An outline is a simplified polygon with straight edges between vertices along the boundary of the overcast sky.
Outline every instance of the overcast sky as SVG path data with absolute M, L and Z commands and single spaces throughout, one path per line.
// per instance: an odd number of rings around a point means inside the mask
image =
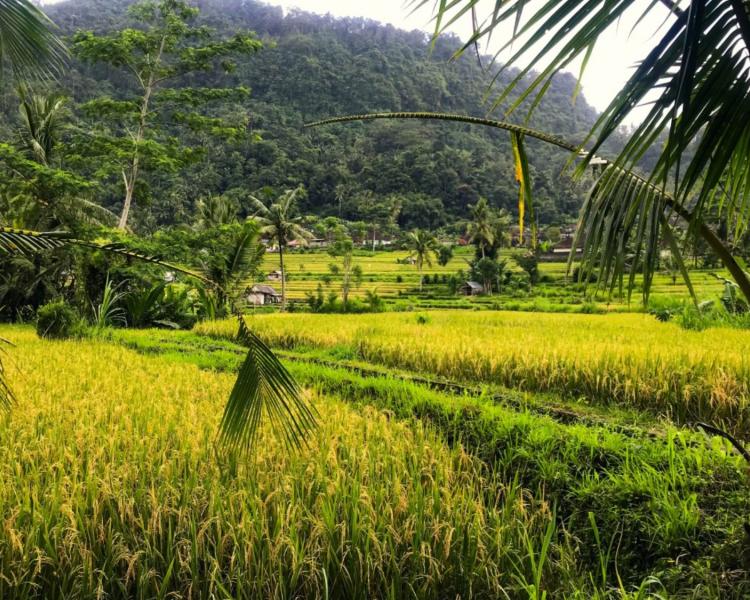
M 659 2 L 635 33 L 631 34 L 632 25 L 640 15 L 639 6 L 646 8 L 651 4 L 651 0 L 636 0 L 632 15 L 628 22 L 619 23 L 616 29 L 608 33 L 605 38 L 600 40 L 590 60 L 583 78 L 583 91 L 587 100 L 599 110 L 603 110 L 629 76 L 636 61 L 644 57 L 644 45 L 648 45 L 669 15 Z M 310 12 L 321 13 L 330 13 L 337 16 L 362 16 L 409 30 L 416 29 L 432 31 L 430 6 L 413 13 L 408 8 L 406 0 L 353 1 L 349 0 L 266 0 L 269 4 L 278 5 L 287 9 L 296 7 Z M 450 28 L 465 40 L 471 33 L 470 19 L 464 19 Z M 484 0 L 488 13 L 495 0 Z M 577 77 L 579 67 L 575 65 L 570 69 Z M 526 10 L 530 11 L 537 0 L 532 0 Z M 42 0 L 46 3 L 53 3 L 61 0 Z M 505 36 L 496 34 L 494 39 L 499 40 Z

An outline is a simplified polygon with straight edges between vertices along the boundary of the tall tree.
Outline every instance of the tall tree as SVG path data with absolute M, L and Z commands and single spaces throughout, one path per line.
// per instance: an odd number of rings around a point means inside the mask
M 122 179 L 124 186 L 122 210 L 118 225 L 122 229 L 126 228 L 142 172 L 150 169 L 174 170 L 195 156 L 196 149 L 176 142 L 173 136 L 166 135 L 163 124 L 182 125 L 189 132 L 237 138 L 246 135 L 246 118 L 230 121 L 207 115 L 205 104 L 218 101 L 243 100 L 250 94 L 248 88 L 196 88 L 184 86 L 193 74 L 214 71 L 219 67 L 228 73 L 236 67 L 231 58 L 254 53 L 262 47 L 262 43 L 249 33 L 238 33 L 227 40 L 215 40 L 209 29 L 193 25 L 199 11 L 182 0 L 141 1 L 130 8 L 131 17 L 136 20 L 138 26 L 102 35 L 90 31 L 78 32 L 73 39 L 73 50 L 83 61 L 105 63 L 119 69 L 133 80 L 139 95 L 126 99 L 102 97 L 89 102 L 84 108 L 99 123 L 108 123 L 108 127 L 98 127 L 82 145 L 83 150 L 96 152 L 105 159 L 110 171 Z
M 329 254 L 334 257 L 340 258 L 342 262 L 340 271 L 342 279 L 341 287 L 344 310 L 347 310 L 349 303 L 349 295 L 352 288 L 360 285 L 362 278 L 362 270 L 360 266 L 354 264 L 353 257 L 353 241 L 344 231 L 340 230 L 336 234 L 335 240 L 329 249 Z
M 423 288 L 423 279 L 422 275 L 423 267 L 425 263 L 429 266 L 432 266 L 432 259 L 438 251 L 438 244 L 436 238 L 429 232 L 417 229 L 409 233 L 406 240 L 406 244 L 411 253 L 411 255 L 415 260 L 416 267 L 419 273 L 420 285 L 420 293 Z
M 259 198 L 251 197 L 257 210 L 255 218 L 261 226 L 261 232 L 269 238 L 271 242 L 277 244 L 279 251 L 279 257 L 281 276 L 282 296 L 281 311 L 286 311 L 286 274 L 284 266 L 284 253 L 292 241 L 297 241 L 304 243 L 310 238 L 310 234 L 301 225 L 302 217 L 295 215 L 296 203 L 305 195 L 305 189 L 301 186 L 295 189 L 286 191 L 267 207 Z

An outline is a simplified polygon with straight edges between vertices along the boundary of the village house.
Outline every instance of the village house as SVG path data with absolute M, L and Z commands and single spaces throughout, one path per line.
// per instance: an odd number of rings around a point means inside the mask
M 261 306 L 271 304 L 278 304 L 281 300 L 281 295 L 272 287 L 268 285 L 257 284 L 246 290 L 245 298 L 248 304 L 254 306 Z

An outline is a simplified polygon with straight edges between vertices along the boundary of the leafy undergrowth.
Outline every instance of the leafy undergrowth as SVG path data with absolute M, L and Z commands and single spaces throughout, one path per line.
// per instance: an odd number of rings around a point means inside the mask
M 333 352 L 346 351 L 350 357 L 366 362 L 431 374 L 463 382 L 486 383 L 534 392 L 554 392 L 573 399 L 584 397 L 592 403 L 650 412 L 683 424 L 705 421 L 722 426 L 739 436 L 750 438 L 750 335 L 735 329 L 712 329 L 704 332 L 686 331 L 671 323 L 660 323 L 650 315 L 634 314 L 591 315 L 567 315 L 494 312 L 468 312 L 432 311 L 423 323 L 418 315 L 399 313 L 348 316 L 314 315 L 260 315 L 248 318 L 248 325 L 270 345 L 283 349 L 315 348 Z M 238 328 L 232 320 L 200 323 L 193 331 L 218 339 L 234 339 Z
M 653 428 L 632 425 L 624 433 L 619 416 L 610 423 L 586 415 L 578 423 L 533 411 L 533 405 L 512 407 L 490 395 L 475 396 L 435 390 L 419 382 L 387 377 L 387 371 L 376 374 L 308 362 L 288 361 L 287 365 L 298 380 L 321 395 L 339 397 L 366 410 L 374 406 L 391 419 L 429 425 L 455 450 L 462 448 L 481 461 L 483 476 L 501 489 L 508 486 L 524 488 L 535 503 L 551 507 L 555 514 L 554 549 L 567 548 L 593 585 L 632 588 L 655 576 L 668 593 L 684 597 L 742 597 L 750 592 L 747 570 L 749 547 L 742 523 L 750 511 L 750 490 L 743 462 L 720 442 L 662 423 Z M 145 352 L 158 352 L 212 369 L 234 369 L 239 364 L 242 348 L 192 334 L 167 334 L 163 332 L 116 332 L 113 337 Z M 577 574 L 569 578 L 581 584 Z

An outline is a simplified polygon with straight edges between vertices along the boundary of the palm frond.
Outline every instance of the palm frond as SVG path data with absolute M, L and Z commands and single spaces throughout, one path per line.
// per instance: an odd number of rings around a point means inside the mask
M 599 286 L 607 285 L 612 293 L 618 284 L 621 292 L 625 288 L 624 275 L 628 274 L 627 287 L 629 297 L 635 287 L 637 271 L 644 277 L 643 298 L 647 302 L 658 253 L 658 245 L 663 233 L 662 217 L 674 214 L 688 224 L 691 230 L 704 239 L 728 269 L 746 297 L 750 301 L 750 278 L 715 232 L 706 225 L 700 214 L 690 210 L 659 186 L 632 170 L 593 154 L 566 140 L 531 128 L 502 121 L 447 113 L 402 112 L 398 113 L 378 113 L 337 117 L 311 123 L 305 126 L 312 127 L 353 121 L 387 119 L 409 119 L 450 121 L 491 127 L 507 131 L 514 135 L 537 139 L 573 153 L 582 160 L 582 164 L 602 169 L 582 208 L 574 248 L 584 242 L 584 268 L 581 273 L 598 271 Z M 628 249 L 634 257 L 626 263 L 625 256 Z
M 306 403 L 296 382 L 267 345 L 249 329 L 242 314 L 233 305 L 233 311 L 239 322 L 239 340 L 248 347 L 248 354 L 241 367 L 238 377 L 226 406 L 221 423 L 220 442 L 227 450 L 245 452 L 254 446 L 264 414 L 268 419 L 274 432 L 281 437 L 289 448 L 298 448 L 306 443 L 306 434 L 316 427 L 316 410 Z
M 515 133 L 511 133 L 511 140 L 516 171 L 515 176 L 516 180 L 519 185 L 519 199 L 518 203 L 519 211 L 519 219 L 520 241 L 522 245 L 524 241 L 525 213 L 528 209 L 530 219 L 532 224 L 532 245 L 536 246 L 536 220 L 534 214 L 531 177 L 529 166 L 522 134 Z
M 239 309 L 231 302 L 232 313 L 238 318 L 241 340 L 248 348 L 248 354 L 243 364 L 225 410 L 219 434 L 222 446 L 227 449 L 245 451 L 251 449 L 263 416 L 267 415 L 273 426 L 273 431 L 282 438 L 288 446 L 298 448 L 305 443 L 305 435 L 316 426 L 315 410 L 307 404 L 293 378 L 268 347 L 250 331 Z M 218 287 L 216 283 L 200 272 L 151 256 L 131 250 L 120 244 L 106 244 L 77 239 L 64 232 L 39 232 L 0 227 L 0 251 L 12 254 L 25 254 L 72 246 L 76 246 L 105 252 L 153 264 L 189 276 L 214 289 Z M 0 363 L 0 404 L 3 398 L 13 398 L 2 375 L 2 367 Z M 227 296 L 227 290 L 221 290 Z
M 67 51 L 63 43 L 51 30 L 53 25 L 43 12 L 27 0 L 0 0 L 0 60 L 5 60 L 9 62 L 17 79 L 22 81 L 35 78 L 52 79 L 58 75 L 67 57 Z
M 647 179 L 664 187 L 671 185 L 673 201 L 688 209 L 696 217 L 716 212 L 732 224 L 735 236 L 743 235 L 750 221 L 750 118 L 750 6 L 746 0 L 652 0 L 645 6 L 631 0 L 544 0 L 530 5 L 526 0 L 496 0 L 487 4 L 478 0 L 455 0 L 433 4 L 430 0 L 410 0 L 413 10 L 431 5 L 435 16 L 435 36 L 446 30 L 448 26 L 472 12 L 473 34 L 456 54 L 475 46 L 480 39 L 488 39 L 496 28 L 513 26 L 513 32 L 497 52 L 508 55 L 498 73 L 520 65 L 510 84 L 496 94 L 491 108 L 504 104 L 507 114 L 527 105 L 532 112 L 548 88 L 553 75 L 582 57 L 584 67 L 602 35 L 635 16 L 633 30 L 650 27 L 647 15 L 656 13 L 665 20 L 650 47 L 646 48 L 627 82 L 599 117 L 586 140 L 593 140 L 592 155 L 624 124 L 635 107 L 646 106 L 648 111 L 614 162 L 618 167 L 633 170 L 651 147 L 667 138 Z M 483 8 L 486 18 L 475 16 Z

